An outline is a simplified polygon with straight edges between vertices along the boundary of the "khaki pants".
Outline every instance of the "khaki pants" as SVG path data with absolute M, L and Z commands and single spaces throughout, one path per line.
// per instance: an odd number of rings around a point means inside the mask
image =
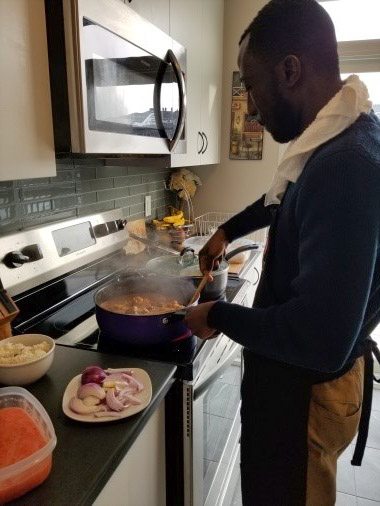
M 337 459 L 352 441 L 357 432 L 360 418 L 363 393 L 364 358 L 360 357 L 356 361 L 352 369 L 339 378 L 329 382 L 313 385 L 310 405 L 308 431 L 308 460 L 307 483 L 307 506 L 334 506 L 336 498 L 336 481 Z

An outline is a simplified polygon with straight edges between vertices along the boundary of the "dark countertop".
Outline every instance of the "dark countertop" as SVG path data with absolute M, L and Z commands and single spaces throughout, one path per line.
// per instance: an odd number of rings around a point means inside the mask
M 34 384 L 25 387 L 42 403 L 51 418 L 57 437 L 57 445 L 53 453 L 53 466 L 51 474 L 43 484 L 12 503 L 16 505 L 41 506 L 91 505 L 146 424 L 150 417 L 164 398 L 174 381 L 175 366 L 168 364 L 123 357 L 62 346 L 56 346 L 53 365 L 46 375 Z M 129 418 L 105 423 L 95 424 L 76 422 L 65 416 L 61 407 L 64 390 L 71 379 L 89 365 L 98 365 L 104 368 L 137 367 L 147 371 L 152 381 L 152 401 L 145 410 Z

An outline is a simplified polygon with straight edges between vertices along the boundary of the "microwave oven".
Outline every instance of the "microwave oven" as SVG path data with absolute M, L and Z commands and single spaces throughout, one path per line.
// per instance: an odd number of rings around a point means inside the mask
M 55 144 L 57 152 L 103 155 L 155 154 L 186 153 L 185 121 L 186 109 L 186 49 L 169 36 L 140 16 L 120 0 L 45 0 L 48 38 L 49 64 L 52 98 Z

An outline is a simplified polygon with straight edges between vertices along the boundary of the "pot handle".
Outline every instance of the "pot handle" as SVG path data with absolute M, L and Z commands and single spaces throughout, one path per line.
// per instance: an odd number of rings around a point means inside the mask
M 165 325 L 176 322 L 181 321 L 185 318 L 186 313 L 186 309 L 181 309 L 166 316 L 162 319 L 162 323 Z
M 183 267 L 187 267 L 193 265 L 196 258 L 195 251 L 193 248 L 186 246 L 188 247 L 184 247 L 180 253 L 180 259 L 179 261 L 182 266 Z
M 259 248 L 258 244 L 252 244 L 248 245 L 244 245 L 234 249 L 227 254 L 225 256 L 225 260 L 228 261 L 233 257 L 238 254 L 243 252 L 246 251 L 257 249 Z

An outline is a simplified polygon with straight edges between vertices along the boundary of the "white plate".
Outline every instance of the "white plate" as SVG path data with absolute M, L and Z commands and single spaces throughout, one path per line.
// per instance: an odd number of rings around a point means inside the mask
M 143 410 L 150 403 L 152 396 L 152 386 L 150 378 L 147 372 L 143 369 L 126 367 L 119 370 L 121 371 L 128 369 L 134 372 L 133 376 L 144 385 L 144 389 L 140 392 L 133 395 L 141 400 L 143 404 L 137 405 L 133 405 L 120 412 L 120 417 L 104 417 L 96 418 L 94 414 L 82 415 L 76 413 L 70 409 L 69 404 L 71 399 L 76 396 L 77 391 L 81 384 L 81 374 L 74 377 L 67 386 L 62 399 L 62 408 L 65 415 L 74 420 L 93 423 L 100 423 L 118 420 L 129 417 Z M 117 372 L 119 369 L 113 369 L 113 372 Z

